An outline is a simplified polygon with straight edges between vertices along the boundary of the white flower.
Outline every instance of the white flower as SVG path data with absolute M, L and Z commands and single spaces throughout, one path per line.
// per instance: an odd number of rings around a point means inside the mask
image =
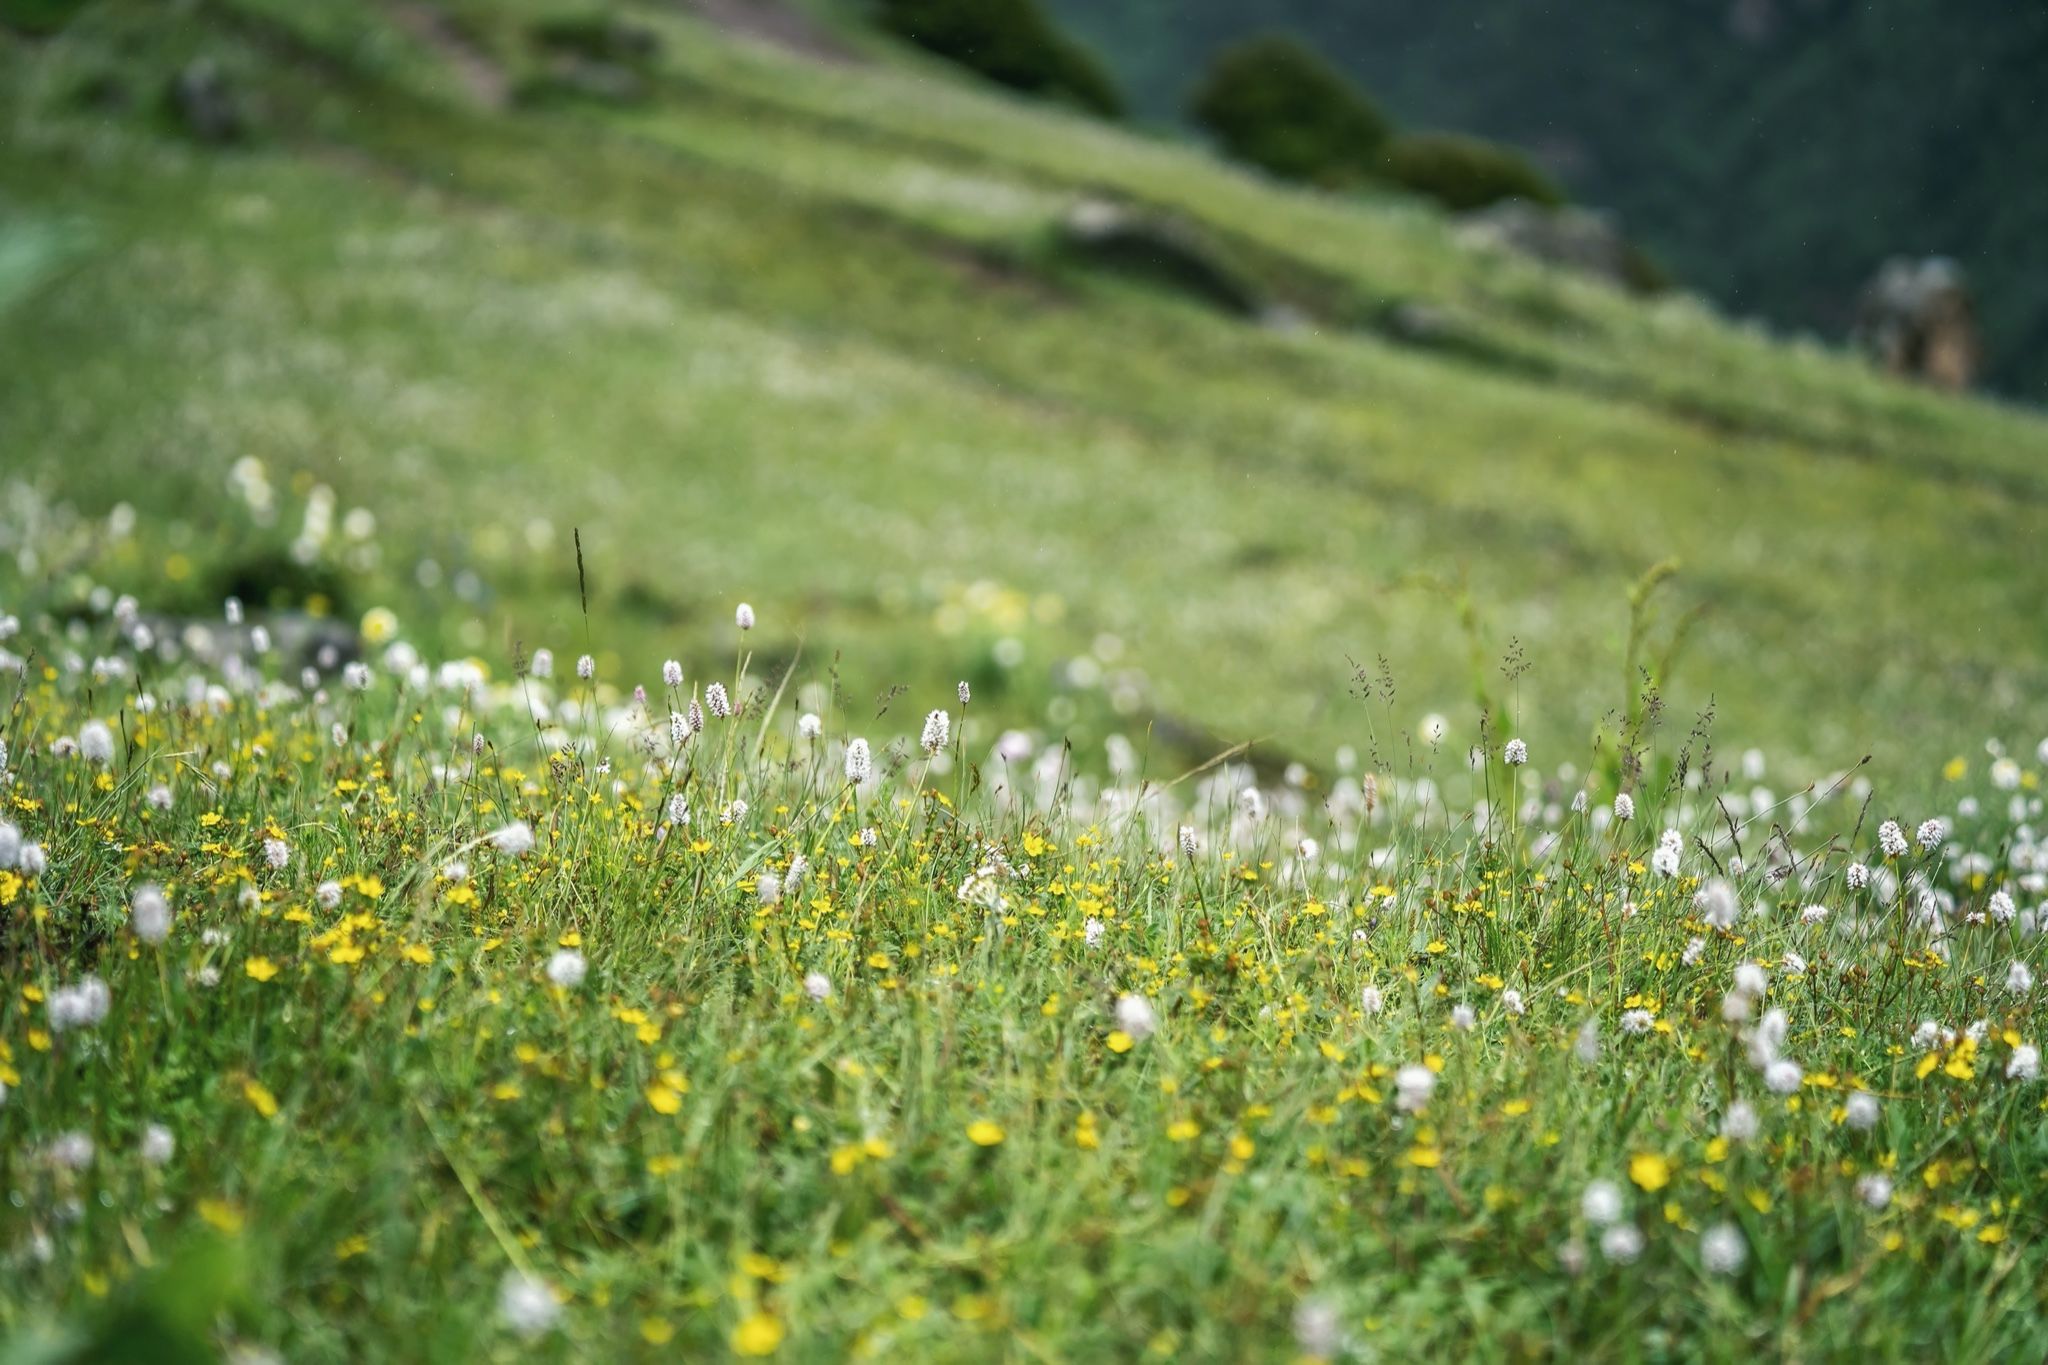
M 749 631 L 754 628 L 756 619 L 754 610 L 749 603 L 742 602 L 737 605 L 735 612 L 735 622 L 738 629 L 742 631 Z
M 2022 1044 L 2014 1049 L 2005 1071 L 2006 1078 L 2031 1082 L 2038 1077 L 2040 1066 L 2039 1051 L 2033 1044 Z
M 554 666 L 554 657 L 551 650 L 543 647 L 536 649 L 530 661 L 529 670 L 532 677 L 543 680 L 551 678 Z
M 1651 864 L 1654 871 L 1667 878 L 1675 877 L 1680 869 L 1680 849 L 1668 844 L 1660 846 L 1652 855 Z
M 1632 796 L 1626 792 L 1617 795 L 1613 803 L 1613 818 L 1619 822 L 1624 822 L 1633 818 L 1635 813 L 1635 804 Z
M 1643 1234 L 1632 1223 L 1617 1223 L 1602 1234 L 1599 1246 L 1604 1257 L 1611 1262 L 1625 1265 L 1633 1262 L 1640 1256 L 1644 1246 Z
M 803 984 L 806 994 L 812 1001 L 821 1002 L 829 999 L 833 991 L 831 980 L 823 972 L 813 971 L 804 976 Z
M 1880 826 L 1878 836 L 1880 851 L 1884 857 L 1894 859 L 1905 857 L 1909 851 L 1907 840 L 1900 824 L 1894 820 L 1886 820 Z
M 1891 1201 L 1894 1186 L 1886 1175 L 1873 1173 L 1862 1177 L 1856 1182 L 1855 1189 L 1858 1198 L 1868 1207 L 1876 1211 L 1884 1210 Z
M 1946 839 L 1947 831 L 1945 823 L 1938 818 L 1931 818 L 1921 823 L 1916 831 L 1915 838 L 1922 852 L 1932 852 L 1939 848 Z
M 1521 993 L 1517 990 L 1511 988 L 1503 991 L 1500 998 L 1504 1008 L 1509 1015 L 1519 1017 L 1525 1013 L 1526 1007 Z
M 549 959 L 545 968 L 546 977 L 555 986 L 566 990 L 576 988 L 582 984 L 587 974 L 587 961 L 580 951 L 565 948 L 557 950 Z
M 319 884 L 315 891 L 316 900 L 320 907 L 330 911 L 338 907 L 343 897 L 343 889 L 338 881 L 328 880 Z
M 531 851 L 535 845 L 535 834 L 529 823 L 518 819 L 489 834 L 489 840 L 497 851 L 515 857 L 522 856 Z
M 872 849 L 878 845 L 878 831 L 872 826 L 862 827 L 858 834 L 859 845 L 865 849 Z
M 1781 1096 L 1788 1096 L 1796 1093 L 1803 1081 L 1803 1072 L 1798 1064 L 1788 1059 L 1781 1058 L 1770 1062 L 1764 1071 L 1764 1081 L 1766 1088 Z
M 150 788 L 145 797 L 146 804 L 156 811 L 168 811 L 172 808 L 174 799 L 171 789 L 166 784 L 156 784 Z
M 1756 1138 L 1760 1127 L 1758 1115 L 1753 1107 L 1746 1101 L 1737 1100 L 1730 1103 L 1724 1112 L 1721 1130 L 1721 1135 L 1732 1141 L 1748 1141 Z
M 970 704 L 971 698 L 971 690 L 969 682 L 963 679 L 958 682 L 956 689 L 956 694 L 960 705 L 964 708 Z
M 0 870 L 12 868 L 17 865 L 23 842 L 19 828 L 11 823 L 0 819 Z
M 1928 1019 L 1921 1022 L 1916 1028 L 1911 1040 L 1913 1049 L 1924 1052 L 1932 1049 L 1941 1038 L 1942 1030 L 1935 1020 Z
M 782 882 L 778 875 L 771 871 L 764 870 L 757 875 L 756 883 L 757 895 L 763 905 L 774 905 L 780 901 L 782 893 Z
M 1868 885 L 1870 878 L 1870 870 L 1866 864 L 1859 862 L 1848 865 L 1845 871 L 1845 883 L 1850 890 L 1862 890 Z
M 1368 1015 L 1378 1015 L 1384 1009 L 1384 1000 L 1381 990 L 1373 985 L 1365 985 L 1361 991 L 1360 1001 L 1363 1012 Z
M 1787 974 L 1791 976 L 1800 976 L 1806 973 L 1808 965 L 1803 956 L 1796 952 L 1787 950 L 1782 956 L 1781 961 Z
M 1735 990 L 1753 997 L 1762 997 L 1767 991 L 1768 978 L 1765 970 L 1754 961 L 1747 961 L 1738 965 L 1734 973 Z
M 1420 733 L 1425 742 L 1433 745 L 1441 743 L 1449 732 L 1449 721 L 1440 714 L 1432 713 L 1424 717 L 1420 726 Z
M 1694 906 L 1702 921 L 1713 928 L 1728 929 L 1736 922 L 1740 909 L 1740 902 L 1732 885 L 1723 878 L 1710 878 L 1694 895 Z
M 1996 923 L 2002 925 L 2009 924 L 2016 916 L 2016 906 L 2010 893 L 2002 889 L 1993 893 L 1989 899 L 1988 907 L 1991 919 Z
M 1874 1127 L 1879 1119 L 1880 1107 L 1877 1097 L 1869 1092 L 1858 1090 L 1850 1093 L 1845 1100 L 1845 1120 L 1849 1127 L 1858 1131 L 1867 1131 Z
M 1622 1032 L 1629 1035 L 1640 1035 L 1649 1031 L 1653 1024 L 1655 1017 L 1646 1009 L 1634 1009 L 1626 1012 L 1621 1016 L 1620 1025 Z
M 809 860 L 799 852 L 791 856 L 783 878 L 784 890 L 793 891 L 803 883 L 809 871 Z
M 1156 1028 L 1156 1017 L 1152 1006 L 1148 1000 L 1136 994 L 1124 994 L 1115 1003 L 1115 1017 L 1119 1028 L 1133 1038 L 1141 1041 L 1151 1036 Z
M 730 717 L 734 712 L 726 687 L 720 682 L 715 681 L 707 684 L 704 695 L 704 706 L 713 716 L 721 719 Z
M 1397 1107 L 1404 1112 L 1412 1113 L 1420 1111 L 1428 1104 L 1437 1082 L 1436 1074 L 1424 1065 L 1408 1064 L 1396 1073 Z
M 560 1315 L 560 1305 L 549 1285 L 532 1276 L 514 1272 L 507 1274 L 501 1286 L 498 1302 L 498 1317 L 514 1334 L 529 1340 L 539 1339 L 554 1327 Z
M 1505 743 L 1503 755 L 1505 763 L 1510 766 L 1522 766 L 1528 762 L 1528 747 L 1525 741 L 1519 738 L 1514 738 Z
M 1592 1065 L 1598 1062 L 1600 1054 L 1600 1044 L 1597 1020 L 1589 1019 L 1583 1023 L 1576 1036 L 1574 1044 L 1574 1056 L 1584 1065 Z
M 1242 814 L 1246 819 L 1255 822 L 1262 820 L 1265 812 L 1265 804 L 1263 796 L 1255 787 L 1246 786 L 1239 794 L 1239 807 Z
M 40 877 L 47 869 L 47 856 L 41 845 L 35 842 L 26 842 L 21 847 L 18 859 L 19 870 L 27 877 L 32 878 Z
M 114 751 L 114 740 L 110 728 L 99 720 L 90 720 L 82 727 L 77 740 L 79 752 L 87 761 L 96 765 L 104 765 L 111 762 Z
M 168 899 L 160 888 L 153 884 L 146 884 L 137 888 L 132 895 L 130 925 L 135 936 L 144 943 L 160 945 L 167 939 L 171 925 L 172 913 Z
M 587 653 L 579 656 L 576 665 L 576 673 L 579 679 L 587 681 L 594 678 L 595 668 L 595 662 L 593 657 Z
M 854 738 L 848 742 L 845 758 L 845 775 L 848 782 L 857 785 L 867 782 L 872 773 L 872 758 L 868 741 L 863 738 Z
M 950 716 L 942 709 L 935 709 L 929 713 L 925 721 L 920 743 L 923 750 L 928 754 L 935 754 L 948 746 L 950 735 Z
M 1800 917 L 1803 924 L 1811 926 L 1820 924 L 1828 917 L 1829 911 L 1827 907 L 1817 904 L 1812 904 L 1803 908 Z
M 291 848 L 284 840 L 276 838 L 265 838 L 262 847 L 263 855 L 267 866 L 273 870 L 282 870 L 289 864 L 291 857 Z
M 2014 959 L 2009 965 L 2005 984 L 2008 991 L 2015 994 L 2023 995 L 2031 991 L 2034 981 L 2032 971 L 2026 963 Z
M 456 859 L 444 864 L 440 871 L 441 877 L 450 882 L 458 884 L 466 882 L 469 876 L 469 867 L 465 860 Z
M 1581 1213 L 1587 1223 L 1593 1226 L 1605 1228 L 1614 1224 L 1622 1217 L 1624 1209 L 1622 1192 L 1615 1183 L 1605 1180 L 1595 1180 L 1586 1187 L 1581 1199 Z
M 682 826 L 690 823 L 691 813 L 686 795 L 679 791 L 671 794 L 666 803 L 666 813 L 669 824 L 676 826 Z
M 661 671 L 664 686 L 671 689 L 680 688 L 684 680 L 684 675 L 682 667 L 679 661 L 672 659 L 664 661 Z
M 98 976 L 88 975 L 75 984 L 59 987 L 51 992 L 46 1002 L 46 1014 L 51 1031 L 58 1034 L 73 1029 L 95 1027 L 104 1020 L 111 1003 L 110 990 Z
M 1106 926 L 1103 921 L 1091 916 L 1084 922 L 1084 940 L 1085 946 L 1091 949 L 1099 946 L 1106 932 Z
M 1476 1013 L 1470 1005 L 1461 1003 L 1453 1007 L 1450 1020 L 1452 1027 L 1461 1031 L 1469 1031 L 1476 1026 Z
M 1716 1274 L 1732 1274 L 1740 1270 L 1746 1259 L 1747 1251 L 1746 1243 L 1741 1233 L 1734 1225 L 1724 1222 L 1707 1229 L 1702 1235 L 1700 1243 L 1701 1263 L 1708 1272 Z
M 749 804 L 742 798 L 735 798 L 720 811 L 720 824 L 730 826 L 744 820 L 750 809 Z
M 1178 834 L 1179 846 L 1184 858 L 1191 860 L 1196 857 L 1199 849 L 1197 832 L 1192 825 L 1183 824 L 1179 828 Z
M 90 1137 L 80 1132 L 73 1131 L 61 1134 L 51 1142 L 47 1150 L 48 1158 L 57 1166 L 76 1171 L 83 1170 L 92 1163 L 95 1151 L 94 1145 Z
M 809 740 L 815 740 L 822 735 L 822 720 L 817 714 L 807 712 L 799 717 L 797 724 L 797 732 L 800 737 Z
M 1291 1320 L 1297 1347 L 1303 1356 L 1319 1361 L 1334 1358 L 1344 1346 L 1341 1319 L 1336 1306 L 1322 1300 L 1310 1299 L 1298 1304 Z
M 140 1158 L 148 1165 L 160 1166 L 170 1162 L 175 1152 L 175 1139 L 170 1129 L 161 1124 L 151 1123 L 145 1128 L 139 1147 Z

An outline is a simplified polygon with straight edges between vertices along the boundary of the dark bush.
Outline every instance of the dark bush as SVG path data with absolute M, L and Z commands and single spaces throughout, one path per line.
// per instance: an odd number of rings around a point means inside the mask
M 1252 38 L 1219 52 L 1191 98 L 1189 112 L 1227 154 L 1285 178 L 1327 184 L 1344 184 L 1366 179 L 1374 172 L 1390 130 L 1387 119 L 1364 93 L 1303 44 L 1279 34 Z
M 1476 138 L 1446 133 L 1420 133 L 1397 136 L 1385 148 L 1384 173 L 1390 181 L 1436 200 L 1453 211 L 1472 211 L 1510 198 L 1553 207 L 1565 203 L 1564 192 L 1521 154 L 1503 145 Z
M 878 23 L 895 34 L 1012 89 L 1071 102 L 1104 116 L 1117 117 L 1124 111 L 1121 95 L 1103 65 L 1086 49 L 1058 29 L 1034 0 L 877 0 Z

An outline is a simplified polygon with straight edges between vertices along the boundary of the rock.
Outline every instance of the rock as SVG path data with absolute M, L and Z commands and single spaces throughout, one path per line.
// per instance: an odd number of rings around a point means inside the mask
M 212 145 L 222 145 L 240 141 L 247 129 L 241 102 L 212 59 L 201 57 L 187 64 L 173 80 L 169 96 L 171 110 L 186 131 L 198 141 Z
M 1577 207 L 1548 208 L 1521 200 L 1508 200 L 1458 217 L 1458 231 L 1462 240 L 1502 248 L 1638 292 L 1650 292 L 1662 286 L 1661 276 L 1649 259 L 1624 236 L 1615 217 L 1607 212 Z
M 1982 367 L 1981 338 L 1965 276 L 1958 263 L 1943 257 L 1920 259 L 1896 257 L 1887 261 L 1860 294 L 1851 342 L 1888 373 L 1919 379 L 1952 392 L 1969 388 Z
M 1225 260 L 1219 249 L 1193 226 L 1175 218 L 1102 199 L 1085 199 L 1072 206 L 1059 227 L 1059 244 L 1068 256 L 1091 266 L 1165 287 L 1238 316 L 1283 325 L 1287 313 L 1273 306 Z

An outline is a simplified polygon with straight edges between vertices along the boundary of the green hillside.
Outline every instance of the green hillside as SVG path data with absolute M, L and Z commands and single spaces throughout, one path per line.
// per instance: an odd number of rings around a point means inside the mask
M 1541 156 L 1583 201 L 1612 207 L 1679 279 L 1737 311 L 1835 338 L 1846 334 L 1858 291 L 1890 255 L 1958 257 L 1975 283 L 1992 383 L 2037 401 L 2048 395 L 2048 282 L 2036 265 L 2048 209 L 2029 176 L 2048 156 L 2048 111 L 2037 91 L 2048 62 L 2048 7 L 1987 0 L 1709 0 L 1654 5 L 1624 0 L 1269 0 L 1050 0 L 1054 9 L 1112 63 L 1147 116 L 1174 120 L 1213 54 L 1232 41 L 1275 26 L 1299 34 L 1408 123 L 1482 133 L 1515 143 Z
M 125 500 L 140 513 L 123 572 L 208 613 L 226 585 L 308 580 L 344 614 L 390 605 L 415 637 L 508 658 L 516 646 L 592 647 L 628 676 L 723 639 L 735 597 L 760 609 L 759 660 L 834 661 L 852 692 L 972 676 L 998 719 L 1054 719 L 1086 746 L 1115 731 L 1187 753 L 1250 738 L 1274 761 L 1363 742 L 1352 673 L 1388 659 L 1405 721 L 1439 710 L 1472 738 L 1481 689 L 1539 739 L 1582 740 L 1633 692 L 1622 665 L 1629 585 L 1660 560 L 1680 560 L 1656 635 L 1693 622 L 1666 697 L 1678 734 L 1711 702 L 1717 740 L 1832 768 L 1874 751 L 1880 766 L 1918 771 L 1994 732 L 2048 729 L 2048 645 L 2038 628 L 2048 427 L 2026 412 L 1891 385 L 1836 354 L 1766 342 L 1680 297 L 1646 303 L 1460 244 L 1442 220 L 1407 202 L 1360 202 L 1275 187 L 1179 146 L 991 92 L 859 33 L 819 33 L 829 62 L 757 45 L 666 5 L 622 9 L 659 40 L 610 99 L 534 25 L 564 12 L 542 3 L 309 7 L 280 0 L 219 0 L 178 9 L 104 0 L 49 38 L 0 36 L 0 437 L 7 477 L 96 515 Z M 1267 326 L 1076 255 L 1059 226 L 1084 195 L 1169 214 L 1290 326 Z M 315 481 L 427 564 L 351 554 L 339 531 L 315 574 L 275 572 Z M 197 146 L 164 113 L 163 90 L 193 56 L 210 56 L 250 112 L 239 146 Z M 230 490 L 230 470 L 253 455 L 280 493 L 277 525 L 257 525 Z M 38 565 L 5 587 L 32 607 L 63 600 L 70 582 Z M 1534 668 L 1509 689 L 1496 664 L 1517 640 Z M 580 528 L 590 597 L 583 621 L 570 529 Z

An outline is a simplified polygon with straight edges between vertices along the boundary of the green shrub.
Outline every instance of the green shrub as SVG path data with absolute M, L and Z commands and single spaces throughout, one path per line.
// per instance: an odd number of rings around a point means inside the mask
M 1089 51 L 1059 30 L 1034 0 L 878 0 L 877 19 L 885 29 L 1010 88 L 1032 94 L 1067 100 L 1093 112 L 1115 118 L 1123 112 L 1123 99 L 1108 72 Z
M 1395 136 L 1385 149 L 1384 173 L 1390 181 L 1434 199 L 1456 212 L 1478 209 L 1505 199 L 1518 198 L 1553 208 L 1566 202 L 1562 190 L 1524 157 L 1509 147 L 1474 137 L 1446 133 L 1420 133 Z
M 1228 155 L 1285 178 L 1328 184 L 1354 182 L 1371 176 L 1390 131 L 1386 118 L 1365 94 L 1308 48 L 1286 36 L 1270 35 L 1249 39 L 1219 53 L 1194 93 L 1188 111 Z
M 9 28 L 32 35 L 43 35 L 53 33 L 64 27 L 82 6 L 86 0 L 0 0 L 0 28 Z

